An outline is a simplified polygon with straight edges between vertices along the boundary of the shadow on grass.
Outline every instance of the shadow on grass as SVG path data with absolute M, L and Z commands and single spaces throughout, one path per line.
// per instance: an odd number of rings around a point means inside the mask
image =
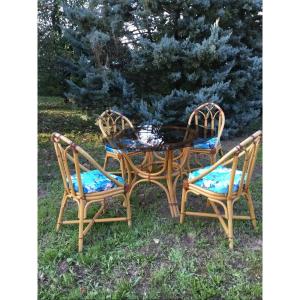
M 97 133 L 100 131 L 95 124 L 95 120 L 82 116 L 78 114 L 72 113 L 65 111 L 49 112 L 43 111 L 38 113 L 38 133 L 46 133 L 59 132 L 65 134 L 69 132 L 74 132 L 83 133 L 90 132 Z

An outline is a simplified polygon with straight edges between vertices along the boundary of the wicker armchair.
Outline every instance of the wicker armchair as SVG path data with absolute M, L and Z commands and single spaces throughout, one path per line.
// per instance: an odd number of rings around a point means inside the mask
M 180 223 L 183 223 L 185 216 L 194 216 L 218 218 L 229 240 L 229 247 L 233 249 L 233 219 L 247 220 L 251 220 L 255 229 L 256 221 L 253 203 L 250 191 L 250 183 L 262 134 L 261 130 L 256 132 L 230 151 L 217 162 L 210 166 L 191 172 L 187 180 L 185 180 L 182 192 Z M 208 203 L 213 209 L 214 213 L 204 212 L 198 212 L 186 211 L 187 196 L 190 193 L 207 197 Z M 249 211 L 249 215 L 234 215 L 233 210 L 234 203 L 243 196 L 247 202 Z M 223 215 L 219 210 L 218 206 L 223 208 L 224 212 Z M 238 164 L 241 165 L 241 170 L 237 170 Z
M 109 109 L 103 112 L 97 119 L 96 123 L 99 127 L 102 134 L 103 138 L 107 138 L 109 135 L 117 133 L 122 130 L 126 128 L 134 128 L 130 120 L 126 117 L 120 113 Z M 124 161 L 121 155 L 121 150 L 113 148 L 108 144 L 106 144 L 105 147 L 106 152 L 105 157 L 103 168 L 105 170 L 108 164 L 110 159 L 114 159 L 118 161 L 120 165 L 121 173 L 123 178 L 125 178 L 125 174 L 126 172 L 125 168 Z M 127 153 L 128 156 L 141 155 L 141 152 L 132 151 Z
M 131 227 L 131 214 L 130 201 L 126 191 L 126 185 L 123 178 L 108 173 L 86 152 L 80 147 L 64 136 L 57 133 L 52 133 L 52 139 L 57 157 L 59 166 L 61 172 L 64 188 L 64 192 L 57 222 L 56 230 L 58 231 L 61 224 L 79 224 L 79 236 L 78 249 L 80 253 L 83 248 L 83 239 L 94 223 L 103 222 L 107 222 L 126 221 Z M 105 212 L 107 208 L 107 198 L 120 196 L 126 207 L 126 217 L 100 218 Z M 74 200 L 78 206 L 78 220 L 63 220 L 64 211 L 66 207 L 68 200 Z M 96 203 L 100 203 L 101 207 L 91 219 L 87 219 L 87 211 L 90 205 Z M 87 164 L 92 166 L 93 170 L 88 169 L 86 166 Z M 88 225 L 84 228 L 84 224 Z
M 203 127 L 215 129 L 217 132 L 217 137 L 210 139 L 204 143 L 199 140 L 199 143 L 195 142 L 194 146 L 190 150 L 190 155 L 196 153 L 206 155 L 210 157 L 211 164 L 215 163 L 217 154 L 219 152 L 223 155 L 222 149 L 220 141 L 225 122 L 225 116 L 223 111 L 217 104 L 211 103 L 204 103 L 195 109 L 191 115 L 188 121 L 188 126 L 193 124 L 198 125 L 202 125 Z M 188 162 L 188 168 L 190 171 L 190 159 Z

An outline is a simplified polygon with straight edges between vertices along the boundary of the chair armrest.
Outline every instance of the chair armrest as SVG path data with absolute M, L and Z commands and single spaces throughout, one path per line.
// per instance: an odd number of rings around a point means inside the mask
M 199 180 L 211 172 L 215 169 L 220 165 L 227 165 L 233 162 L 233 156 L 236 155 L 239 159 L 239 157 L 244 154 L 240 150 L 244 148 L 243 147 L 248 145 L 254 140 L 260 136 L 261 136 L 262 132 L 259 130 L 246 139 L 241 143 L 232 149 L 220 159 L 213 165 L 207 170 L 200 175 L 196 177 L 191 180 L 189 180 L 189 183 L 193 184 L 195 182 Z
M 52 136 L 52 138 L 55 142 L 55 139 L 58 139 L 64 141 L 64 142 L 72 147 L 73 151 L 76 151 L 91 163 L 91 165 L 92 165 L 110 180 L 115 183 L 118 187 L 123 187 L 124 185 L 114 178 L 99 165 L 97 161 L 93 158 L 84 150 L 79 146 L 74 143 L 66 137 L 57 133 L 53 133 Z

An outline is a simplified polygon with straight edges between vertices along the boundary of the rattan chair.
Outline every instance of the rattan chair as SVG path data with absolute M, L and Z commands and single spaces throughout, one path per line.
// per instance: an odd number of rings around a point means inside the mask
M 183 223 L 185 216 L 194 216 L 218 218 L 229 240 L 229 247 L 233 248 L 233 219 L 247 220 L 251 220 L 255 229 L 256 227 L 256 221 L 253 203 L 250 191 L 250 183 L 255 163 L 259 145 L 262 135 L 262 131 L 258 131 L 235 147 L 214 164 L 190 173 L 188 179 L 184 181 L 182 193 L 180 223 Z M 207 197 L 208 203 L 212 208 L 215 213 L 205 212 L 186 211 L 187 196 L 190 193 Z M 247 202 L 249 211 L 249 215 L 234 215 L 233 210 L 234 203 L 243 196 Z M 219 207 L 223 207 L 224 213 L 219 210 Z M 236 169 L 239 163 L 241 170 Z
M 199 143 L 195 142 L 193 146 L 190 150 L 190 156 L 194 153 L 205 155 L 208 155 L 210 158 L 211 164 L 215 163 L 217 154 L 220 152 L 222 156 L 223 154 L 222 149 L 220 141 L 225 122 L 225 116 L 223 111 L 217 104 L 213 103 L 204 103 L 195 109 L 189 118 L 188 122 L 188 126 L 194 125 L 200 125 L 206 128 L 210 128 L 215 129 L 217 133 L 217 137 L 210 139 L 204 142 L 199 141 Z M 190 165 L 190 158 L 188 161 L 188 169 L 191 170 Z
M 109 109 L 103 112 L 97 119 L 96 123 L 99 127 L 102 134 L 103 138 L 107 138 L 110 135 L 115 134 L 122 130 L 126 128 L 134 128 L 133 125 L 129 119 L 120 113 Z M 104 171 L 106 169 L 110 159 L 114 159 L 118 161 L 120 165 L 121 173 L 123 178 L 125 178 L 125 172 L 126 174 L 125 168 L 124 161 L 121 154 L 121 150 L 113 148 L 108 144 L 105 144 L 105 150 L 106 150 L 104 163 L 103 167 Z M 135 151 L 126 153 L 129 156 L 141 155 L 143 153 Z
M 89 154 L 80 147 L 64 136 L 57 133 L 52 133 L 52 139 L 57 157 L 59 166 L 61 172 L 64 188 L 64 192 L 57 222 L 56 230 L 58 231 L 62 224 L 79 224 L 79 236 L 78 249 L 81 253 L 83 246 L 83 239 L 94 223 L 103 222 L 107 222 L 126 221 L 131 227 L 131 214 L 130 201 L 126 191 L 127 187 L 123 178 L 106 172 Z M 113 197 L 121 197 L 126 207 L 126 217 L 98 218 L 106 212 L 108 206 L 107 199 Z M 68 200 L 74 200 L 78 206 L 78 220 L 63 220 L 64 211 L 66 207 Z M 96 203 L 100 203 L 101 207 L 91 219 L 87 219 L 87 211 L 90 205 Z M 88 169 L 86 166 L 87 164 L 92 166 L 93 170 Z M 88 225 L 84 228 L 84 224 Z

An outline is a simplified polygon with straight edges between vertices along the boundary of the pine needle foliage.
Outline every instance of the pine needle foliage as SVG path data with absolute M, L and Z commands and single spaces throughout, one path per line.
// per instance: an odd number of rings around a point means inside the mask
M 165 0 L 122 0 L 102 1 L 89 1 L 82 7 L 64 6 L 64 13 L 68 21 L 64 29 L 64 36 L 73 48 L 75 54 L 74 59 L 65 62 L 73 76 L 68 82 L 69 88 L 68 95 L 82 108 L 97 113 L 108 107 L 116 107 L 137 122 L 144 123 L 170 124 L 180 121 L 185 122 L 194 108 L 206 101 L 212 101 L 220 104 L 226 113 L 226 120 L 225 136 L 239 133 L 261 116 L 261 69 L 262 65 L 261 58 L 261 1 L 243 0 L 179 0 L 175 1 Z

